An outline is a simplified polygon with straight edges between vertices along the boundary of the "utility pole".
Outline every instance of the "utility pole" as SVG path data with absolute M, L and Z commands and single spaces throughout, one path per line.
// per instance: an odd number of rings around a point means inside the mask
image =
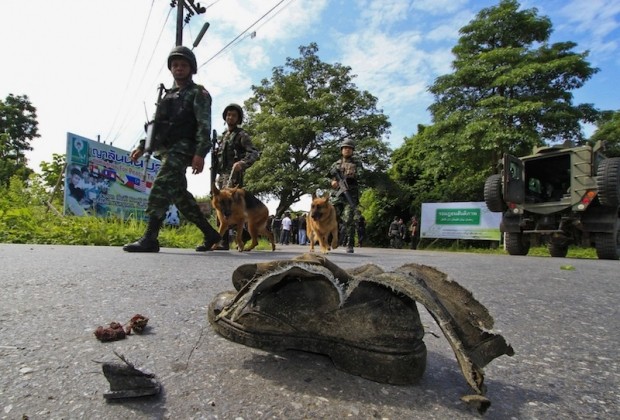
M 206 8 L 202 6 L 198 3 L 194 4 L 194 0 L 171 0 L 170 7 L 177 7 L 176 39 L 176 46 L 181 46 L 183 43 L 183 28 L 184 22 L 188 23 L 192 16 L 196 14 L 201 14 L 206 12 Z M 184 11 L 187 10 L 187 14 L 184 18 Z

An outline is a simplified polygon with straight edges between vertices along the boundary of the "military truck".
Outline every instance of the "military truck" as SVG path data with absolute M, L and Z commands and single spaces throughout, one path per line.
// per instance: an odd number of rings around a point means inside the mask
M 484 200 L 490 212 L 503 212 L 500 228 L 504 235 L 506 251 L 511 255 L 527 255 L 533 242 L 546 244 L 552 257 L 566 257 L 570 243 L 595 247 L 599 259 L 619 260 L 620 254 L 620 157 L 607 158 L 604 154 L 604 143 L 598 142 L 593 146 L 575 146 L 569 145 L 536 148 L 531 155 L 518 158 L 505 153 L 500 164 L 501 173 L 488 176 L 484 188 Z

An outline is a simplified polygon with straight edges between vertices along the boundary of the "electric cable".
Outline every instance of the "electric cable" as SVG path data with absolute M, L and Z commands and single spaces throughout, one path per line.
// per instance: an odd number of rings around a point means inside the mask
M 154 47 L 147 63 L 144 73 L 149 69 L 154 56 L 158 46 L 161 40 L 162 35 L 166 27 L 166 23 L 167 23 L 172 11 L 172 7 L 168 12 L 157 39 Z M 118 138 L 125 127 L 127 123 L 129 117 L 129 113 L 125 113 L 124 119 L 123 119 L 117 132 L 114 138 L 110 144 L 113 144 Z M 141 78 L 138 86 L 130 103 L 134 103 L 138 94 L 144 83 L 145 78 Z M 162 64 L 156 78 L 158 78 L 162 71 L 163 66 Z
M 234 47 L 249 37 L 254 38 L 259 30 L 289 6 L 291 5 L 294 0 L 288 0 L 290 1 L 286 4 L 268 19 L 259 26 L 252 32 L 243 37 L 233 44 L 232 44 L 230 48 Z
M 155 0 L 152 0 L 151 4 L 144 27 L 142 33 L 138 48 L 135 55 L 129 75 L 126 82 L 120 102 L 121 105 L 123 104 L 129 85 L 132 79 L 137 62 L 142 46 L 145 36 L 146 32 L 152 13 Z M 109 129 L 107 134 L 104 137 L 104 141 L 110 137 L 112 130 L 116 123 L 122 106 L 118 106 L 117 110 Z
M 280 0 L 278 3 L 252 24 L 242 32 L 238 35 L 231 41 L 219 51 L 205 62 L 198 67 L 198 69 L 202 68 L 203 66 L 207 64 L 219 55 L 244 34 L 250 30 L 254 26 L 268 15 L 281 4 L 287 0 Z

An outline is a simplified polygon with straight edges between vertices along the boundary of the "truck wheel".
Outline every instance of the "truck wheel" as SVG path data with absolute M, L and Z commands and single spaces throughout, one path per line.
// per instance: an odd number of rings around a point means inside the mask
M 566 243 L 560 243 L 552 241 L 548 243 L 548 249 L 551 256 L 552 257 L 562 258 L 566 257 L 568 250 L 568 244 Z
M 489 176 L 485 182 L 484 189 L 484 198 L 487 208 L 492 212 L 503 212 L 506 208 L 505 204 L 503 200 L 501 192 L 502 184 L 502 178 L 500 174 L 494 174 Z
M 529 251 L 530 245 L 529 237 L 521 233 L 511 233 L 507 232 L 505 235 L 505 241 L 506 249 L 510 255 L 527 255 Z
M 598 195 L 600 203 L 605 206 L 615 207 L 620 206 L 620 156 L 603 160 L 598 167 L 596 181 L 598 191 Z
M 618 219 L 616 223 L 616 227 L 615 231 L 611 233 L 607 232 L 601 233 L 597 233 L 595 237 L 595 246 L 598 258 L 601 259 L 618 260 L 620 257 L 620 219 Z

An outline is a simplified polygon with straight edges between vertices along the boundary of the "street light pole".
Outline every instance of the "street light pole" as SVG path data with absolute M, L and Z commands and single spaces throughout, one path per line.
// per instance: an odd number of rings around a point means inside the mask
M 177 12 L 176 35 L 176 46 L 180 46 L 182 45 L 183 29 L 183 10 L 185 6 L 184 4 L 184 0 L 177 0 Z
M 206 12 L 206 8 L 199 3 L 194 4 L 194 0 L 172 0 L 170 4 L 171 7 L 177 7 L 176 37 L 175 45 L 180 47 L 183 43 L 183 28 L 184 22 L 188 23 L 192 16 L 196 14 L 201 14 Z M 208 22 L 204 25 L 207 26 L 201 32 L 200 39 L 208 27 Z M 187 15 L 184 19 L 184 9 L 187 9 Z M 199 41 L 199 39 L 194 44 L 196 45 Z

